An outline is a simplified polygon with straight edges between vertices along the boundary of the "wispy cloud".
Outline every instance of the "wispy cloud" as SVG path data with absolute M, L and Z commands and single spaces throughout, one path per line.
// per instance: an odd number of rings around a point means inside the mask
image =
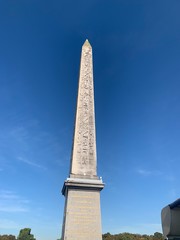
M 15 212 L 13 213 L 20 212 L 28 212 L 29 210 L 28 209 L 24 207 L 25 208 L 18 206 L 20 207 L 16 206 L 1 206 L 0 204 L 0 212 L 7 212 L 11 213 Z
M 60 133 L 54 132 L 45 131 L 40 123 L 36 120 L 28 120 L 20 117 L 19 122 L 16 118 L 16 123 L 12 126 L 5 126 L 1 129 L 0 144 L 0 163 L 1 161 L 0 171 L 5 170 L 4 165 L 11 166 L 16 166 L 13 161 L 13 165 L 9 163 L 15 158 L 25 163 L 38 168 L 45 169 L 44 164 L 48 165 L 50 159 L 59 159 L 60 153 L 62 151 L 60 142 L 61 140 Z M 42 161 L 43 158 L 43 163 Z
M 179 197 L 179 191 L 176 190 L 178 189 L 173 188 L 169 190 L 169 196 L 171 199 L 175 199 Z
M 11 220 L 7 219 L 0 219 L 0 223 L 1 229 L 19 229 L 22 227 L 20 226 L 19 225 L 19 224 Z
M 0 212 L 9 212 L 13 213 L 18 212 L 28 212 L 29 210 L 29 209 L 26 204 L 30 202 L 28 200 L 23 198 L 15 193 L 11 191 L 5 190 L 0 190 Z
M 170 174 L 166 174 L 165 177 L 165 179 L 171 182 L 175 181 L 176 177 L 175 179 L 175 175 L 174 177 L 173 175 L 169 173 Z
M 140 168 L 136 170 L 137 173 L 143 176 L 153 176 L 151 175 L 157 176 L 162 175 L 162 172 L 157 170 L 149 170 Z
M 146 224 L 141 224 L 140 226 L 145 229 L 150 230 L 152 229 L 155 233 L 157 231 L 161 232 L 162 230 L 161 224 L 159 223 L 144 223 Z
M 1 190 L 0 193 L 0 199 L 3 200 L 1 199 L 5 200 L 14 199 L 12 200 L 16 199 L 19 199 L 19 196 L 18 196 L 11 191 L 3 190 Z
M 168 174 L 165 173 L 165 172 L 158 170 L 150 170 L 142 168 L 137 168 L 139 169 L 135 169 L 135 172 L 140 175 L 146 177 L 157 177 L 162 176 L 160 177 L 169 182 L 171 182 L 175 181 L 176 177 L 170 173 Z
M 24 163 L 32 166 L 38 168 L 45 169 L 43 170 L 47 169 L 43 166 L 34 162 L 22 157 L 17 157 L 18 160 Z

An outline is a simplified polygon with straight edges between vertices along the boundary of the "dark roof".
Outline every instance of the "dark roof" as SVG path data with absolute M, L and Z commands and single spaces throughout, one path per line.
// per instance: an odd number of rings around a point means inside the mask
M 171 209 L 176 208 L 180 208 L 180 198 L 178 199 L 172 203 L 170 204 L 169 205 L 169 206 Z

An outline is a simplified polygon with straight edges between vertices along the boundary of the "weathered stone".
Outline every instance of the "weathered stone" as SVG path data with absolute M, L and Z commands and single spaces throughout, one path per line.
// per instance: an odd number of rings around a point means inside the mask
M 74 137 L 70 171 L 70 175 L 64 183 L 62 190 L 62 193 L 66 199 L 62 232 L 62 240 L 102 240 L 101 220 L 100 201 L 100 192 L 103 188 L 104 184 L 101 179 L 98 178 L 97 173 L 96 147 L 95 124 L 94 97 L 93 75 L 92 52 L 92 48 L 87 39 L 82 48 L 80 70 L 78 93 Z
M 73 149 L 72 154 L 70 174 L 89 176 L 96 176 L 97 172 L 96 168 L 96 146 L 95 127 L 94 104 L 94 97 L 93 76 L 92 53 L 92 48 L 87 39 L 82 48 L 80 70 L 79 82 L 78 93 L 77 106 L 75 126 L 74 139 Z

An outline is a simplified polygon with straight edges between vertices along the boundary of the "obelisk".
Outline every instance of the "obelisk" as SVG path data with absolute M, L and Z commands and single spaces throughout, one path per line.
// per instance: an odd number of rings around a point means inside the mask
M 80 67 L 79 81 L 76 113 L 74 135 L 71 160 L 70 172 L 69 177 L 65 181 L 62 189 L 62 193 L 65 197 L 65 205 L 62 232 L 62 240 L 102 240 L 101 218 L 100 199 L 100 192 L 103 188 L 104 184 L 101 179 L 97 176 L 96 142 L 95 124 L 94 96 L 92 48 L 87 39 L 82 47 Z

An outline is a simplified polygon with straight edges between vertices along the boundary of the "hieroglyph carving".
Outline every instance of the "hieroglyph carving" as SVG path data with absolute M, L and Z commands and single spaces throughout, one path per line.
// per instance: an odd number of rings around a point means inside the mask
M 86 41 L 82 48 L 81 59 L 79 82 L 78 94 L 77 105 L 76 117 L 74 139 L 74 143 L 72 155 L 71 173 L 74 174 L 92 175 L 96 175 L 96 148 L 95 127 L 94 104 L 94 97 L 93 76 L 92 53 L 92 49 L 89 43 Z

